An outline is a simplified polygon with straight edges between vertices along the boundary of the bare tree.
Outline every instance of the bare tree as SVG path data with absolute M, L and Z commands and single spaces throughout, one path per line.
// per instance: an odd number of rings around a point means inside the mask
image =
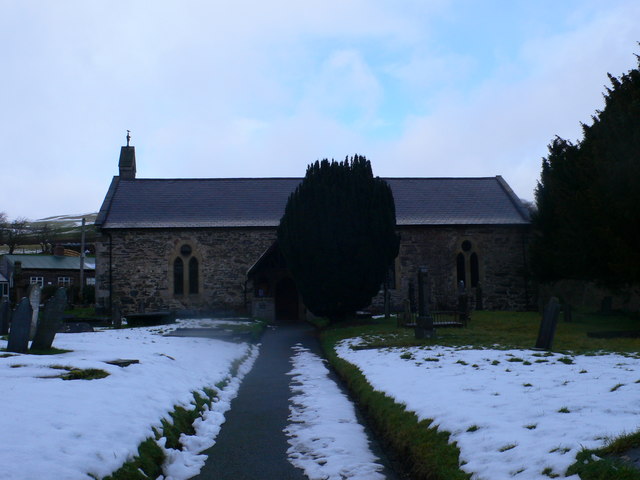
M 8 221 L 7 216 L 5 212 L 0 212 L 0 245 L 3 245 L 5 241 L 5 232 L 7 227 L 7 223 Z
M 29 231 L 29 223 L 27 219 L 23 217 L 20 217 L 10 222 L 5 230 L 5 241 L 9 248 L 9 254 L 13 254 L 16 247 L 23 243 Z
M 45 223 L 33 227 L 31 232 L 34 238 L 41 247 L 41 253 L 52 253 L 52 248 L 55 243 L 56 231 L 52 228 L 50 224 Z

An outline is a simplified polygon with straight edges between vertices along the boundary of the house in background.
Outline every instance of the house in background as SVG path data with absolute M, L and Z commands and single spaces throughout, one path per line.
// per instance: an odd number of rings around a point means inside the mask
M 44 288 L 50 286 L 62 286 L 68 288 L 80 285 L 80 266 L 81 258 L 77 256 L 64 256 L 62 251 L 57 251 L 58 255 L 10 254 L 0 256 L 0 274 L 8 280 L 8 296 L 12 302 L 17 302 L 23 297 L 27 295 L 27 290 L 31 284 L 37 284 Z M 84 267 L 84 285 L 95 285 L 95 260 L 91 258 L 85 258 Z
M 299 319 L 307 313 L 276 243 L 276 231 L 289 196 L 301 182 L 300 178 L 173 179 L 137 179 L 134 146 L 121 148 L 118 174 L 112 181 L 96 221 L 99 233 L 96 244 L 96 305 L 108 310 L 117 302 L 124 313 L 143 310 L 233 311 L 280 319 Z M 431 304 L 438 308 L 455 304 L 458 284 L 462 281 L 481 308 L 522 310 L 530 306 L 526 251 L 530 226 L 529 213 L 501 176 L 478 178 L 387 178 L 395 199 L 397 227 L 401 237 L 400 252 L 391 270 L 391 301 L 396 310 L 400 310 L 420 267 L 425 265 L 430 271 Z M 383 305 L 380 294 L 373 302 L 374 307 Z
M 1 273 L 0 274 L 0 301 L 1 301 L 8 298 L 9 292 L 9 283 L 7 278 Z

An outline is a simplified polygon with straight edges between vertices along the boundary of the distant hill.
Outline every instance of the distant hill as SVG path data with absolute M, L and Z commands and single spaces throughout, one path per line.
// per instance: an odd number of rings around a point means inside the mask
M 75 234 L 79 233 L 82 222 L 82 218 L 85 218 L 87 226 L 91 226 L 93 230 L 94 223 L 97 216 L 97 212 L 93 213 L 77 214 L 53 216 L 31 221 L 30 224 L 31 228 L 36 229 L 45 225 L 45 223 L 62 235 L 71 234 Z

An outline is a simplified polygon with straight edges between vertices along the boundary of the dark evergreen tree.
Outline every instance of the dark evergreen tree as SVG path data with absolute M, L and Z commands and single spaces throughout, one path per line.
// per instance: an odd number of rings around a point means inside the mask
M 640 70 L 634 69 L 619 78 L 609 75 L 612 86 L 605 93 L 605 108 L 594 115 L 592 125 L 583 125 L 583 138 L 576 146 L 558 137 L 550 146 L 548 157 L 543 160 L 541 177 L 536 190 L 537 213 L 533 217 L 535 238 L 532 247 L 533 268 L 540 280 L 553 280 L 561 278 L 578 278 L 596 281 L 611 286 L 640 282 L 640 249 L 637 244 L 640 231 L 640 189 L 636 183 L 640 177 Z
M 370 162 L 363 156 L 357 155 L 342 162 L 324 160 L 310 165 L 302 182 L 289 198 L 278 229 L 278 244 L 307 308 L 316 315 L 339 319 L 369 305 L 373 296 L 378 292 L 390 266 L 398 253 L 399 237 L 396 232 L 395 205 L 390 186 L 381 179 L 373 176 Z

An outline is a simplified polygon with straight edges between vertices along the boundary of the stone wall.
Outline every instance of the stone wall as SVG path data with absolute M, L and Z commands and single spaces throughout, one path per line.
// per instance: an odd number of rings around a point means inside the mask
M 430 307 L 434 309 L 453 309 L 457 301 L 457 255 L 462 254 L 465 261 L 465 282 L 472 307 L 476 306 L 476 294 L 481 293 L 482 308 L 492 310 L 524 310 L 530 308 L 534 300 L 527 274 L 526 246 L 528 241 L 528 229 L 524 227 L 502 226 L 431 226 L 419 227 L 400 227 L 401 242 L 399 254 L 395 264 L 396 287 L 391 290 L 392 311 L 401 311 L 404 300 L 408 297 L 409 283 L 413 282 L 417 297 L 417 271 L 420 266 L 426 266 L 429 271 L 431 291 Z M 471 287 L 470 268 L 470 257 L 474 252 L 478 261 L 478 287 Z M 381 292 L 374 300 L 373 307 L 379 311 L 383 307 L 383 296 Z M 462 248 L 465 241 L 469 241 L 470 248 L 467 252 Z
M 96 245 L 96 300 L 98 307 L 110 308 L 109 294 L 111 290 L 114 302 L 119 302 L 124 314 L 142 310 L 151 311 L 168 309 L 175 310 L 213 311 L 227 310 L 244 312 L 249 305 L 244 303 L 251 300 L 251 291 L 245 284 L 247 271 L 276 238 L 276 229 L 238 229 L 151 230 L 147 229 L 103 232 Z M 190 245 L 192 254 L 188 255 L 196 257 L 199 263 L 199 293 L 174 295 L 173 277 L 173 263 L 175 258 L 181 255 L 182 245 Z M 110 291 L 110 264 L 113 283 Z
M 120 303 L 123 313 L 138 311 L 143 307 L 148 311 L 169 309 L 203 311 L 230 310 L 242 312 L 250 311 L 253 289 L 246 281 L 247 271 L 276 239 L 276 229 L 221 228 L 214 229 L 171 230 L 167 229 L 118 231 L 103 233 L 96 246 L 96 300 L 99 307 L 109 308 L 109 266 L 112 262 L 113 298 Z M 525 257 L 528 231 L 526 227 L 492 226 L 462 227 L 448 226 L 436 227 L 400 227 L 401 242 L 399 255 L 395 263 L 396 286 L 391 291 L 392 311 L 401 311 L 404 300 L 408 295 L 410 281 L 416 283 L 418 267 L 428 266 L 432 293 L 431 308 L 450 309 L 456 306 L 458 274 L 456 256 L 462 254 L 465 261 L 465 279 L 473 305 L 480 290 L 483 309 L 522 310 L 530 308 L 536 301 L 527 280 Z M 173 262 L 183 245 L 189 245 L 199 264 L 199 294 L 173 295 Z M 477 258 L 479 287 L 471 287 L 470 258 L 474 252 Z M 383 303 L 382 295 L 378 295 L 371 306 L 381 311 Z M 467 252 L 462 248 L 465 241 L 469 242 Z

